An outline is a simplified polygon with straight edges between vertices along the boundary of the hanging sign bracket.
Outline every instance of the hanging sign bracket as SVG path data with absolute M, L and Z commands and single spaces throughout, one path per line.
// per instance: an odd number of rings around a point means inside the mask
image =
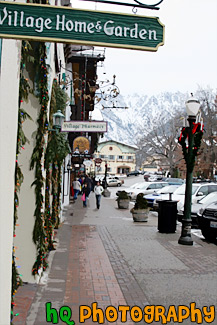
M 152 5 L 144 4 L 139 1 L 135 0 L 133 1 L 137 4 L 130 3 L 126 3 L 114 1 L 106 0 L 80 0 L 83 1 L 87 1 L 99 3 L 108 4 L 118 5 L 125 6 L 130 6 L 135 8 L 139 8 L 155 10 L 159 10 L 161 8 L 157 7 L 157 6 L 163 2 L 163 0 L 161 0 L 157 3 Z

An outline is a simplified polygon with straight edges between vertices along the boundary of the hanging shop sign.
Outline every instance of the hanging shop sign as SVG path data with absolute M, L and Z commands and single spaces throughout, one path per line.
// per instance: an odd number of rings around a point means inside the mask
M 22 4 L 4 1 L 0 3 L 0 37 L 4 38 L 27 39 L 31 40 L 42 41 L 91 45 L 97 46 L 123 48 L 153 51 L 157 51 L 158 47 L 164 44 L 164 26 L 157 17 L 152 17 L 106 12 L 76 9 L 67 7 L 62 7 L 34 4 Z
M 90 147 L 90 143 L 88 139 L 85 137 L 81 136 L 76 138 L 75 138 L 73 142 L 73 154 L 77 155 L 84 154 L 89 154 Z
M 100 133 L 107 132 L 107 122 L 105 121 L 64 121 L 62 124 L 61 128 L 61 132 L 98 132 Z

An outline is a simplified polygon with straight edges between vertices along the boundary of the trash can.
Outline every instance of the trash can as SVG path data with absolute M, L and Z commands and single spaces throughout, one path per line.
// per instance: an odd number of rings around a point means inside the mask
M 159 204 L 158 219 L 158 229 L 160 233 L 174 233 L 176 230 L 177 210 L 177 201 L 167 200 L 158 200 L 157 203 Z

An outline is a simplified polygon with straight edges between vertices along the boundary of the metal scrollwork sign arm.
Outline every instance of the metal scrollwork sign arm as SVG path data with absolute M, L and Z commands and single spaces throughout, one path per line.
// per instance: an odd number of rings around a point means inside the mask
M 106 4 L 120 5 L 123 6 L 131 6 L 131 7 L 147 9 L 158 10 L 161 8 L 157 7 L 159 5 L 164 1 L 162 0 L 152 5 L 144 4 L 141 2 L 137 0 L 134 0 L 135 3 L 127 3 L 115 1 L 105 0 L 80 0 L 83 1 L 87 1 Z

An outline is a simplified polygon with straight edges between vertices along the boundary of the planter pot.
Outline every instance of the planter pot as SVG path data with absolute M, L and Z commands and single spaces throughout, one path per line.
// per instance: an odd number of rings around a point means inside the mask
M 132 209 L 134 210 L 130 212 L 132 213 L 134 222 L 147 222 L 149 211 L 149 209 L 142 209 L 136 210 Z
M 131 202 L 127 199 L 120 199 L 118 202 L 117 200 L 118 204 L 118 208 L 121 209 L 128 209 L 129 207 L 129 202 Z
M 106 197 L 110 197 L 111 193 L 108 189 L 105 189 L 103 193 L 103 196 Z

